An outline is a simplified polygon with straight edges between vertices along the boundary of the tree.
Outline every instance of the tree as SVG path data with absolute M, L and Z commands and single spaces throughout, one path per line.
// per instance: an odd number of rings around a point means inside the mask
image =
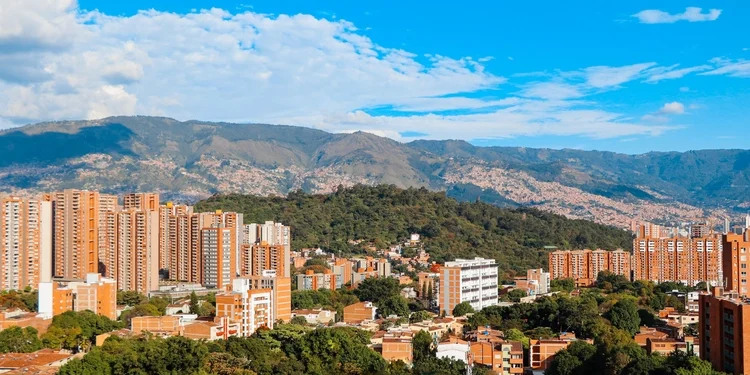
M 550 285 L 551 291 L 555 292 L 558 291 L 562 291 L 570 293 L 575 287 L 575 280 L 568 278 L 558 279 L 551 280 Z
M 29 353 L 41 349 L 42 344 L 38 337 L 38 332 L 35 328 L 31 327 L 22 328 L 16 326 L 10 327 L 0 332 L 0 353 Z
M 200 305 L 199 302 L 197 295 L 195 291 L 192 291 L 190 297 L 190 305 L 189 310 L 190 314 L 199 314 Z
M 393 315 L 401 317 L 409 317 L 410 312 L 409 308 L 408 303 L 403 297 L 398 294 L 387 297 L 377 304 L 378 308 L 378 314 L 383 317 L 387 317 Z
M 510 341 L 514 341 L 521 342 L 523 345 L 524 349 L 529 349 L 530 345 L 530 340 L 524 333 L 517 329 L 511 329 L 504 333 L 506 340 Z
M 380 278 L 382 277 L 374 278 L 366 278 L 366 279 L 359 283 L 355 292 L 356 295 L 360 301 L 369 301 L 375 303 L 376 305 L 381 301 L 389 297 L 400 295 L 401 287 L 397 279 L 391 278 Z
M 470 313 L 474 313 L 475 312 L 473 307 L 472 307 L 470 303 L 466 302 L 462 302 L 462 303 L 457 304 L 454 308 L 452 312 L 453 316 L 458 317 L 460 317 Z
M 307 325 L 308 324 L 307 319 L 303 316 L 298 316 L 300 315 L 296 316 L 290 320 L 290 324 L 305 325 Z
M 117 304 L 120 305 L 134 306 L 145 303 L 149 300 L 145 295 L 135 291 L 117 291 Z
M 421 330 L 412 338 L 413 355 L 413 359 L 415 362 L 424 360 L 427 358 L 434 356 L 434 352 L 432 349 L 432 339 L 426 331 Z
M 630 299 L 622 299 L 616 303 L 608 313 L 607 317 L 614 327 L 621 329 L 627 332 L 631 335 L 633 335 L 639 331 L 640 321 L 638 310 L 634 302 Z
M 427 311 L 421 310 L 422 311 L 413 312 L 409 318 L 410 323 L 416 323 L 428 320 L 432 320 L 433 316 L 432 314 Z
M 526 291 L 525 291 L 521 289 L 513 289 L 515 290 L 511 290 L 508 294 L 510 301 L 515 302 L 520 302 L 521 298 L 525 297 L 527 296 Z

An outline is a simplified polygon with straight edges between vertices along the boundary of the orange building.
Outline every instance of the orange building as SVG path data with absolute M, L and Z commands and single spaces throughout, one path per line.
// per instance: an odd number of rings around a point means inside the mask
M 679 237 L 671 238 L 660 238 L 642 237 L 634 239 L 634 247 L 632 259 L 634 280 L 649 280 L 658 283 L 669 281 L 680 282 L 691 286 L 701 282 L 718 282 L 718 274 L 722 249 L 721 239 L 717 236 L 696 238 Z
M 353 263 L 347 259 L 343 258 L 337 258 L 332 266 L 333 273 L 337 275 L 341 275 L 341 281 L 343 285 L 347 284 L 351 285 L 353 281 Z
M 555 279 L 570 278 L 576 281 L 576 287 L 585 287 L 590 286 L 595 282 L 598 275 L 601 271 L 606 271 L 625 276 L 626 278 L 630 279 L 630 254 L 622 250 L 608 251 L 599 249 L 595 250 L 586 250 L 564 251 L 555 251 L 550 253 L 548 262 L 551 279 Z
M 158 289 L 159 275 L 158 253 L 159 247 L 159 220 L 157 211 L 131 209 L 117 213 L 117 262 L 116 269 L 118 288 L 124 291 L 134 291 L 145 293 Z
M 470 349 L 474 363 L 489 367 L 494 373 L 502 375 L 523 374 L 523 345 L 519 342 L 511 342 L 501 340 L 495 341 L 470 342 Z
M 750 262 L 750 234 L 750 230 L 746 230 L 743 234 L 730 233 L 723 236 L 723 253 L 722 260 L 723 276 L 726 281 L 727 290 L 736 291 L 740 296 L 745 297 L 749 296 L 748 287 L 748 279 L 747 275 Z
M 149 316 L 135 317 L 131 319 L 131 330 L 134 334 L 138 335 L 144 332 L 149 332 L 157 336 L 163 337 L 178 336 L 181 334 L 182 329 L 180 316 Z
M 159 211 L 159 193 L 128 193 L 123 196 L 123 210 L 136 210 Z
M 94 273 L 98 272 L 99 237 L 98 232 L 100 198 L 98 192 L 81 190 L 67 190 L 52 194 L 54 210 L 54 276 L 69 279 L 84 279 L 88 273 Z
M 366 321 L 370 321 L 375 319 L 376 311 L 376 307 L 370 302 L 360 302 L 344 307 L 343 316 L 343 321 L 346 323 L 358 324 Z
M 183 336 L 191 339 L 212 341 L 222 339 L 226 340 L 230 337 L 240 337 L 240 323 L 231 321 L 231 319 L 224 317 L 217 317 L 212 321 L 196 321 L 184 326 L 183 331 Z
M 290 274 L 289 265 L 284 259 L 290 259 L 289 250 L 283 245 L 271 245 L 264 241 L 250 246 L 250 254 L 252 269 L 252 275 L 257 276 L 262 275 L 263 271 L 275 271 L 277 275 L 286 277 Z M 246 253 L 245 257 L 249 257 Z
M 49 275 L 52 266 L 50 257 L 52 247 L 51 234 L 43 232 L 43 222 L 46 217 L 47 226 L 51 227 L 51 203 L 35 200 L 29 200 L 16 197 L 5 197 L 0 200 L 0 290 L 21 290 L 27 287 L 37 288 L 37 284 L 41 281 L 43 269 Z M 42 252 L 48 256 L 41 257 Z
M 240 292 L 248 290 L 271 290 L 273 295 L 273 315 L 275 320 L 280 320 L 288 323 L 291 319 L 291 278 L 285 277 L 277 277 L 273 271 L 266 271 L 260 276 L 249 276 L 236 278 L 233 282 L 232 289 L 233 292 Z
M 382 345 L 382 349 L 381 353 L 384 359 L 388 361 L 396 361 L 400 360 L 407 364 L 411 364 L 413 359 L 412 340 L 413 336 L 413 332 L 405 332 L 397 331 L 395 332 L 386 332 L 383 338 Z
M 649 338 L 647 341 L 646 350 L 649 355 L 656 353 L 666 356 L 676 351 L 680 351 L 686 353 L 693 353 L 693 337 L 686 337 L 682 340 L 678 340 L 670 338 L 656 339 Z
M 116 218 L 115 213 L 122 210 L 118 203 L 118 197 L 115 195 L 103 194 L 99 193 L 99 200 L 98 240 L 98 258 L 99 260 L 97 272 L 106 277 L 115 278 L 116 274 L 115 269 L 117 260 L 116 253 L 117 253 L 116 246 Z
M 237 273 L 236 233 L 233 227 L 218 227 L 214 228 L 206 228 L 201 231 L 202 270 L 202 284 L 207 287 L 222 288 L 222 289 L 230 287 Z
M 82 311 L 89 310 L 97 314 L 108 317 L 113 320 L 117 319 L 116 296 L 117 291 L 116 282 L 112 279 L 103 278 L 100 274 L 90 273 L 84 280 L 43 282 L 39 284 L 38 310 L 41 317 L 52 317 L 68 311 Z
M 38 331 L 40 335 L 46 333 L 48 328 L 52 322 L 51 318 L 39 316 L 37 313 L 26 312 L 22 310 L 18 309 L 13 311 L 8 310 L 0 312 L 0 331 L 4 330 L 11 327 L 17 327 L 21 328 L 32 327 Z
M 529 351 L 531 368 L 536 371 L 545 371 L 554 358 L 555 354 L 561 350 L 565 349 L 576 340 L 575 335 L 573 334 L 564 334 L 556 339 L 534 340 L 530 340 L 530 349 Z
M 702 293 L 699 297 L 699 312 L 700 316 L 699 323 L 700 355 L 701 359 L 711 362 L 715 370 L 739 375 L 750 373 L 750 352 L 745 344 L 750 345 L 750 304 L 744 300 L 740 299 L 736 292 L 726 292 L 720 287 L 713 287 L 711 293 Z

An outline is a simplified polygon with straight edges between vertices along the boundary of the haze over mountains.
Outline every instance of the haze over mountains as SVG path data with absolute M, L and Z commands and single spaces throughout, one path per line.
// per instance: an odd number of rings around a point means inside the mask
M 181 122 L 168 118 L 140 117 L 115 117 L 92 121 L 72 121 L 36 124 L 0 132 L 0 191 L 24 194 L 67 188 L 84 188 L 116 193 L 131 191 L 167 191 L 175 200 L 192 200 L 221 192 L 281 195 L 298 188 L 311 192 L 328 192 L 340 185 L 387 183 L 401 187 L 420 186 L 447 191 L 449 196 L 469 200 L 479 199 L 500 205 L 528 205 L 573 217 L 624 227 L 634 218 L 659 221 L 681 221 L 706 216 L 716 219 L 750 210 L 750 150 L 710 150 L 629 155 L 596 151 L 535 149 L 507 147 L 477 147 L 462 141 L 418 141 L 403 143 L 366 133 L 334 134 L 309 128 L 256 124 L 235 124 L 194 121 Z

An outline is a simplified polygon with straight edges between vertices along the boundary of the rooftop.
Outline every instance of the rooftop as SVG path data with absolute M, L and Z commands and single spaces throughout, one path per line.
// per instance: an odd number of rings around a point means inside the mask
M 0 354 L 0 369 L 14 369 L 31 366 L 41 366 L 46 365 L 72 357 L 72 354 L 65 352 L 59 352 L 48 349 L 43 349 L 32 353 L 10 353 Z

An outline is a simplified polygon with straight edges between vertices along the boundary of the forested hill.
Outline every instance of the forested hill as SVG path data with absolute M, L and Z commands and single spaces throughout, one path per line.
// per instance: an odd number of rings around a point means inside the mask
M 582 220 L 573 220 L 557 215 L 529 208 L 507 209 L 480 202 L 471 203 L 459 202 L 440 192 L 432 192 L 423 188 L 401 189 L 391 185 L 367 186 L 359 185 L 348 189 L 340 188 L 330 195 L 317 195 L 294 191 L 286 197 L 266 197 L 232 194 L 215 196 L 197 203 L 196 209 L 206 211 L 219 210 L 243 212 L 245 222 L 279 221 L 292 227 L 293 248 L 319 247 L 342 254 L 360 252 L 358 248 L 349 244 L 349 240 L 373 241 L 379 248 L 406 239 L 411 232 L 421 234 L 426 249 L 434 260 L 442 261 L 462 257 L 482 256 L 496 259 L 507 276 L 535 267 L 546 267 L 547 252 L 542 247 L 550 245 L 563 249 L 600 248 L 613 250 L 617 248 L 632 249 L 632 237 L 627 231 Z

